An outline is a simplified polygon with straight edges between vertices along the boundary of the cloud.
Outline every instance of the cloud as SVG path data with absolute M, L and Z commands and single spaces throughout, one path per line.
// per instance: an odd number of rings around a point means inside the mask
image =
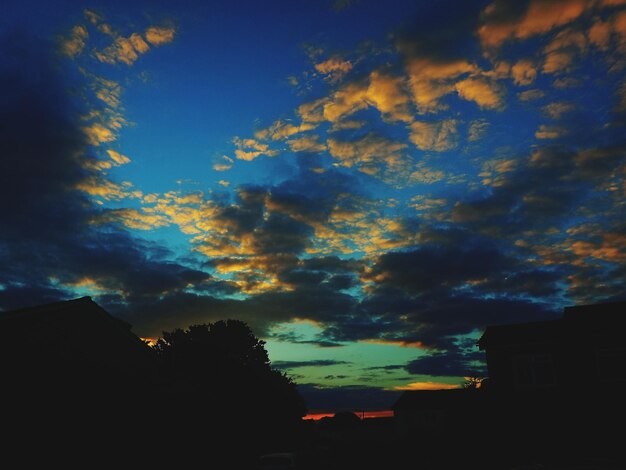
M 490 124 L 486 120 L 482 119 L 478 119 L 471 122 L 468 131 L 468 141 L 473 142 L 479 141 L 481 139 L 485 136 L 489 128 Z
M 533 36 L 547 33 L 556 28 L 570 23 L 580 17 L 586 8 L 586 2 L 582 0 L 565 0 L 556 2 L 551 0 L 532 0 L 528 2 L 519 2 L 511 0 L 496 0 L 487 6 L 483 13 L 483 23 L 478 30 L 479 37 L 484 47 L 489 48 L 496 48 L 501 46 L 505 41 L 514 39 L 523 40 Z
M 422 356 L 408 363 L 405 367 L 409 373 L 418 375 L 445 376 L 456 377 L 473 376 L 482 377 L 486 375 L 486 371 L 484 353 L 477 351 L 471 352 L 448 351 L 441 353 L 435 353 Z M 450 388 L 459 388 L 458 387 L 448 387 Z
M 560 119 L 563 114 L 573 111 L 576 107 L 573 103 L 565 102 L 553 102 L 548 104 L 543 107 L 543 111 L 546 115 L 552 119 Z
M 223 289 L 220 282 L 214 282 L 209 274 L 171 260 L 172 254 L 159 246 L 131 236 L 114 224 L 93 221 L 106 215 L 82 189 L 101 187 L 123 191 L 127 186 L 108 181 L 94 165 L 85 164 L 90 157 L 89 143 L 81 128 L 80 121 L 66 92 L 69 84 L 60 80 L 48 54 L 53 46 L 25 36 L 17 49 L 0 40 L 0 52 L 4 60 L 0 68 L 0 82 L 14 93 L 0 105 L 0 116 L 6 124 L 4 137 L 0 142 L 0 172 L 4 177 L 0 190 L 0 208 L 3 214 L 3 229 L 0 238 L 0 263 L 7 268 L 1 273 L 0 309 L 8 309 L 65 299 L 76 295 L 74 290 L 87 285 L 104 307 L 114 307 L 111 311 L 120 314 L 125 312 L 115 305 L 147 297 L 156 297 L 193 288 Z M 128 158 L 112 150 L 109 154 L 112 164 L 124 164 Z M 147 220 L 143 223 L 159 223 L 158 219 Z
M 398 121 L 411 122 L 413 118 L 410 106 L 410 99 L 407 93 L 405 81 L 403 77 L 394 77 L 390 75 L 383 74 L 378 71 L 373 71 L 370 76 L 370 82 L 366 94 L 366 99 L 386 118 L 392 121 Z
M 416 390 L 445 390 L 456 389 L 460 388 L 460 384 L 453 384 L 438 382 L 427 381 L 425 382 L 416 382 L 410 383 L 406 385 L 393 387 L 396 390 L 403 391 L 407 390 L 411 391 Z
M 278 151 L 270 149 L 269 145 L 250 138 L 246 139 L 235 137 L 233 141 L 237 148 L 235 151 L 235 158 L 242 160 L 251 161 L 262 155 L 265 155 L 271 157 L 278 155 Z
M 485 78 L 470 78 L 460 81 L 455 84 L 455 89 L 460 97 L 469 101 L 474 101 L 480 108 L 487 109 L 501 109 L 504 104 L 504 89 L 495 82 Z
M 440 101 L 444 96 L 451 93 L 455 90 L 455 82 L 462 76 L 476 71 L 476 66 L 464 59 L 459 59 L 446 61 L 442 60 L 437 61 L 427 58 L 417 57 L 408 60 L 407 71 L 409 78 L 409 84 L 414 102 L 420 114 L 440 111 L 448 107 Z
M 440 152 L 452 149 L 457 146 L 457 121 L 452 119 L 435 122 L 416 121 L 410 125 L 410 134 L 409 138 L 420 150 L 432 150 Z
M 155 46 L 158 46 L 172 42 L 176 33 L 176 29 L 173 27 L 168 27 L 164 26 L 160 27 L 156 26 L 153 26 L 146 29 L 145 33 L 145 37 L 146 41 Z
M 323 143 L 319 141 L 319 135 L 311 135 L 298 138 L 292 139 L 287 142 L 292 152 L 322 152 L 326 150 L 327 146 Z
M 297 389 L 304 399 L 310 412 L 329 410 L 332 412 L 337 412 L 343 410 L 350 411 L 387 410 L 391 408 L 400 395 L 400 391 L 393 391 L 382 389 L 378 387 L 356 385 L 335 387 L 324 387 L 313 384 L 300 384 Z
M 87 29 L 82 25 L 75 25 L 72 29 L 69 37 L 61 39 L 61 49 L 62 53 L 72 58 L 73 58 L 82 53 L 85 47 L 89 35 Z
M 543 65 L 543 72 L 548 74 L 563 73 L 569 70 L 578 54 L 585 54 L 587 47 L 587 38 L 582 32 L 570 29 L 566 29 L 558 33 L 547 46 L 543 50 L 545 57 Z
M 567 129 L 563 127 L 559 126 L 551 125 L 545 125 L 543 124 L 539 126 L 539 129 L 535 133 L 535 137 L 538 139 L 556 139 L 568 133 Z
M 95 56 L 99 61 L 110 64 L 114 64 L 117 62 L 122 62 L 128 65 L 132 65 L 139 57 L 141 55 L 146 53 L 149 49 L 148 45 L 139 33 L 133 33 L 128 37 L 117 37 L 113 43 L 113 44 L 100 51 L 95 51 Z
M 341 80 L 352 68 L 352 63 L 336 55 L 314 65 L 315 70 L 321 74 L 325 75 L 325 79 L 331 83 L 335 83 Z
M 396 167 L 402 164 L 403 156 L 403 151 L 406 149 L 407 145 L 401 142 L 395 142 L 372 133 L 369 133 L 360 140 L 350 141 L 344 141 L 330 137 L 327 141 L 329 152 L 342 166 L 349 168 L 356 167 L 365 173 L 377 175 L 381 173 L 385 167 Z
M 226 171 L 231 169 L 234 163 L 234 160 L 227 156 L 225 155 L 220 158 L 219 163 L 215 163 L 212 168 L 216 171 Z
M 279 369 L 291 369 L 303 367 L 325 367 L 339 365 L 346 365 L 351 363 L 345 361 L 329 360 L 309 360 L 307 361 L 276 361 L 272 362 L 272 366 Z
M 528 90 L 521 92 L 520 91 L 517 95 L 520 101 L 532 101 L 540 99 L 544 97 L 545 96 L 545 92 L 541 90 L 537 89 L 530 89 L 532 90 Z
M 150 45 L 157 47 L 172 42 L 176 33 L 176 28 L 168 26 L 152 26 L 147 28 L 143 35 L 138 32 L 131 33 L 128 37 L 123 36 L 114 31 L 109 25 L 103 22 L 103 16 L 89 10 L 85 10 L 85 16 L 89 19 L 91 23 L 97 26 L 98 30 L 113 39 L 113 43 L 101 50 L 94 50 L 95 57 L 101 62 L 110 64 L 114 64 L 120 62 L 130 66 L 138 60 L 140 56 L 146 53 L 150 50 Z
M 511 70 L 514 83 L 519 86 L 526 86 L 531 84 L 535 81 L 537 74 L 537 69 L 535 64 L 530 60 L 521 60 L 517 62 L 513 65 Z

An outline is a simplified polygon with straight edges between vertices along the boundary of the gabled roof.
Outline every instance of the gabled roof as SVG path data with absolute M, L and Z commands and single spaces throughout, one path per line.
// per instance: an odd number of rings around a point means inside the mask
M 150 348 L 133 334 L 129 324 L 110 315 L 89 297 L 48 304 L 0 313 L 0 367 L 23 379 L 35 380 L 39 377 L 63 376 L 63 380 L 82 380 L 88 377 L 91 381 L 124 380 L 143 380 L 154 372 L 154 364 Z

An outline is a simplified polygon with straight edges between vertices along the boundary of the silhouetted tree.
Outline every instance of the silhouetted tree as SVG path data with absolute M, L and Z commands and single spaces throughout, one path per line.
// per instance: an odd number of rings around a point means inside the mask
M 266 447 L 269 442 L 284 442 L 294 435 L 299 428 L 306 409 L 293 381 L 285 374 L 272 368 L 263 341 L 257 338 L 243 321 L 228 320 L 208 324 L 196 325 L 164 333 L 162 338 L 154 346 L 162 377 L 170 393 L 175 395 L 174 403 L 179 397 L 185 400 L 186 408 L 184 412 L 186 420 L 200 421 L 204 419 L 214 428 L 224 431 L 226 436 L 229 430 L 248 446 Z

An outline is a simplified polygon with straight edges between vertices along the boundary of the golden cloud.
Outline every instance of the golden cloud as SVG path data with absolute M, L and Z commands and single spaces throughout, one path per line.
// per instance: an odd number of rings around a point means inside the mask
M 146 29 L 145 33 L 145 37 L 148 42 L 154 46 L 158 46 L 172 42 L 174 38 L 176 31 L 175 27 L 167 27 L 163 26 L 161 27 L 153 26 Z
M 456 147 L 457 143 L 457 121 L 453 119 L 431 122 L 417 121 L 410 125 L 410 134 L 409 138 L 419 149 L 424 150 L 444 151 Z
M 73 58 L 80 54 L 83 50 L 85 46 L 88 35 L 87 29 L 81 25 L 75 25 L 72 29 L 69 37 L 61 40 L 61 52 L 69 57 Z
M 342 79 L 352 68 L 352 63 L 338 56 L 333 56 L 324 61 L 314 65 L 316 71 L 322 74 L 326 75 L 326 79 L 332 83 L 334 83 Z
M 457 389 L 461 386 L 457 384 L 439 383 L 441 382 L 424 381 L 426 382 L 415 382 L 402 386 L 397 386 L 393 388 L 396 390 L 406 391 L 421 390 L 446 390 Z
M 262 143 L 254 139 L 243 139 L 236 137 L 232 140 L 237 147 L 235 151 L 235 155 L 237 159 L 249 161 L 253 160 L 261 155 L 272 157 L 277 155 L 278 151 L 270 149 L 268 144 Z
M 539 128 L 535 133 L 535 137 L 538 139 L 554 139 L 558 138 L 567 134 L 567 129 L 559 126 L 545 125 L 541 124 Z
M 415 183 L 430 184 L 440 181 L 444 179 L 446 175 L 443 171 L 434 169 L 426 166 L 425 162 L 419 162 L 416 166 L 416 170 L 411 173 L 410 177 L 410 181 Z
M 148 214 L 132 208 L 124 208 L 107 211 L 95 220 L 96 223 L 102 223 L 117 222 L 121 223 L 128 228 L 138 230 L 151 230 L 155 228 L 167 226 L 170 224 L 167 218 L 161 215 L 153 214 Z
M 511 70 L 514 83 L 519 86 L 526 86 L 531 84 L 535 81 L 537 73 L 535 64 L 531 61 L 526 59 L 525 60 L 521 60 L 512 66 Z
M 481 77 L 477 78 L 468 78 L 455 84 L 455 88 L 459 96 L 464 99 L 470 101 L 474 101 L 481 109 L 501 109 L 503 106 L 504 94 L 504 90 L 497 82 Z
M 128 163 L 131 161 L 129 157 L 123 155 L 116 151 L 109 149 L 108 148 L 107 152 L 112 161 L 114 162 L 115 166 L 120 166 Z
M 315 129 L 317 126 L 310 122 L 304 121 L 298 126 L 295 125 L 287 121 L 277 120 L 272 125 L 265 129 L 261 129 L 255 133 L 255 138 L 262 140 L 270 139 L 274 141 L 285 139 L 295 134 Z
M 486 161 L 482 164 L 481 171 L 478 176 L 482 178 L 483 185 L 496 187 L 503 186 L 508 180 L 505 174 L 517 169 L 518 161 L 514 159 L 496 159 Z
M 436 61 L 426 58 L 414 58 L 409 61 L 407 68 L 409 79 L 409 84 L 413 99 L 417 107 L 420 114 L 439 111 L 447 107 L 440 102 L 441 98 L 455 90 L 454 84 L 457 79 L 462 75 L 474 72 L 478 69 L 476 66 L 463 59 L 456 60 L 445 62 Z
M 386 165 L 392 167 L 397 166 L 402 158 L 402 151 L 406 149 L 407 145 L 402 142 L 392 141 L 373 134 L 369 134 L 359 140 L 353 141 L 341 141 L 330 137 L 327 142 L 329 151 L 332 156 L 337 159 L 342 166 L 350 168 L 356 165 L 361 171 L 366 171 L 370 170 L 378 174 L 382 166 Z
M 327 146 L 323 143 L 319 141 L 319 135 L 310 135 L 290 140 L 287 142 L 292 152 L 322 152 L 326 150 Z
M 226 171 L 232 168 L 234 161 L 233 159 L 225 155 L 224 154 L 221 158 L 221 162 L 219 163 L 215 163 L 212 168 L 216 171 Z
M 544 73 L 552 73 L 563 72 L 567 70 L 573 62 L 577 55 L 586 51 L 587 45 L 587 39 L 582 32 L 567 29 L 557 34 L 553 40 L 545 47 L 543 51 L 545 55 L 543 69 Z
M 111 142 L 117 138 L 114 132 L 100 123 L 95 123 L 90 126 L 86 126 L 82 128 L 90 144 L 97 146 L 102 143 Z
M 368 107 L 366 100 L 368 87 L 367 84 L 360 82 L 354 82 L 346 85 L 334 93 L 331 99 L 323 104 L 323 115 L 324 119 L 331 122 L 335 122 L 346 116 Z
M 406 92 L 404 78 L 381 74 L 380 72 L 375 71 L 370 74 L 370 82 L 366 92 L 366 98 L 383 116 L 392 121 L 399 121 L 412 122 L 412 114 L 409 107 L 410 99 Z
M 533 36 L 546 33 L 558 27 L 570 23 L 579 17 L 585 10 L 587 6 L 585 0 L 563 0 L 559 1 L 547 0 L 531 0 L 527 10 L 520 16 L 516 18 L 511 18 L 504 21 L 500 20 L 503 16 L 510 17 L 510 15 L 503 14 L 503 10 L 507 8 L 507 4 L 495 2 L 487 6 L 484 11 L 484 23 L 478 28 L 478 34 L 484 47 L 489 48 L 496 48 L 502 45 L 506 40 L 513 39 L 523 40 Z

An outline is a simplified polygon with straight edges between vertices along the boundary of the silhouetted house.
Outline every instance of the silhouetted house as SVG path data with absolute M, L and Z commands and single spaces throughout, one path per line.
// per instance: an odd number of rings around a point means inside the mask
M 111 316 L 88 297 L 0 313 L 0 369 L 2 373 L 2 393 L 37 393 L 41 395 L 78 396 L 84 397 L 94 393 L 107 394 L 112 397 L 118 394 L 127 396 L 132 393 L 148 389 L 154 382 L 156 369 L 152 354 L 148 346 L 131 332 L 130 325 Z
M 561 393 L 601 388 L 606 391 L 617 386 L 623 387 L 626 381 L 626 342 L 623 335 L 623 327 L 626 316 L 626 302 L 566 307 L 562 319 L 531 323 L 489 326 L 478 342 L 480 349 L 486 351 L 490 389 L 495 392 L 550 391 Z
M 396 425 L 396 430 L 400 436 L 440 436 L 446 433 L 456 433 L 465 423 L 474 421 L 481 414 L 485 396 L 478 390 L 452 389 L 450 390 L 423 390 L 405 391 L 399 398 L 393 406 L 394 418 Z

